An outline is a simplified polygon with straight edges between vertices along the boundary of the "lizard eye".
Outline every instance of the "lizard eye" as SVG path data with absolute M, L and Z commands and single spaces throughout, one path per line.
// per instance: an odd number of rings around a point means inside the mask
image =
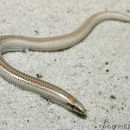
M 71 110 L 78 113 L 82 115 L 86 115 L 86 110 L 85 109 L 83 110 L 78 107 L 75 105 L 69 104 Z

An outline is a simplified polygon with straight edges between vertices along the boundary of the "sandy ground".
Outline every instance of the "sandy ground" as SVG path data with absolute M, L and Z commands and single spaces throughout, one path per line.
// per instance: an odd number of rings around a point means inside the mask
M 87 117 L 85 118 L 80 117 L 57 105 L 52 103 L 48 103 L 45 99 L 34 93 L 22 90 L 10 84 L 0 77 L 0 130 L 44 130 L 48 129 L 65 130 L 88 130 L 112 128 L 115 124 L 117 129 L 123 129 L 129 127 L 130 129 L 130 24 L 126 23 L 111 21 L 107 21 L 98 25 L 86 39 L 79 44 L 67 50 L 56 52 L 46 53 L 46 52 L 10 53 L 4 55 L 4 58 L 13 66 L 23 72 L 36 77 L 37 73 L 42 75 L 42 79 L 54 84 L 62 88 L 70 93 L 83 103 L 87 110 Z M 74 30 L 81 25 L 85 19 L 95 13 L 106 10 L 111 10 L 124 12 L 130 15 L 130 0 L 62 0 L 9 0 L 0 0 L 0 35 L 9 34 L 15 34 L 38 37 L 56 36 L 58 35 L 65 34 Z

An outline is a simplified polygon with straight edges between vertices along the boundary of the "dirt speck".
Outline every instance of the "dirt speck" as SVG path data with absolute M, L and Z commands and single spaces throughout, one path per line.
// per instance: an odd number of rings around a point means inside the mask
M 116 99 L 116 98 L 113 94 L 112 96 L 111 94 L 110 99 Z

